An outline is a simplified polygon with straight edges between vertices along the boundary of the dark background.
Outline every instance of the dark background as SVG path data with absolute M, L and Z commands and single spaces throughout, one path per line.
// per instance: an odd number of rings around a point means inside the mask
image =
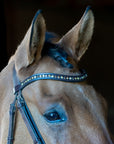
M 80 66 L 85 68 L 89 75 L 89 80 L 100 93 L 104 96 L 108 103 L 109 110 L 108 119 L 110 129 L 114 135 L 114 77 L 114 0 L 6 0 L 2 0 L 0 6 L 0 71 L 7 63 L 9 58 L 15 51 L 17 47 L 23 38 L 26 32 L 30 25 L 34 15 L 38 9 L 42 9 L 46 22 L 48 31 L 52 31 L 57 33 L 62 36 L 64 34 L 70 29 L 78 22 L 85 10 L 86 6 L 91 5 L 95 16 L 95 28 L 93 38 L 89 49 L 84 56 L 80 62 Z

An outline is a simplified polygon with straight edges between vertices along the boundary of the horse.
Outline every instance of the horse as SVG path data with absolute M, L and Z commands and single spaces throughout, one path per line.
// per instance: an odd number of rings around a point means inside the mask
M 107 122 L 107 104 L 104 98 L 96 91 L 92 85 L 88 84 L 86 80 L 87 74 L 84 69 L 79 69 L 78 66 L 79 62 L 86 51 L 89 45 L 92 38 L 94 26 L 94 16 L 92 10 L 88 7 L 79 22 L 69 31 L 62 37 L 60 38 L 57 34 L 46 31 L 46 26 L 44 18 L 40 10 L 37 12 L 24 38 L 21 43 L 18 47 L 15 53 L 10 59 L 7 66 L 1 71 L 0 76 L 0 144 L 33 144 L 80 144 L 113 144 L 110 133 L 108 129 Z

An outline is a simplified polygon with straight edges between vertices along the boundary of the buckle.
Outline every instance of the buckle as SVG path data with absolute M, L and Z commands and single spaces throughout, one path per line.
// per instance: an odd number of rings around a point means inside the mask
M 19 93 L 19 91 L 21 87 L 20 83 L 19 85 L 17 85 L 13 88 L 13 92 L 15 95 L 18 91 Z

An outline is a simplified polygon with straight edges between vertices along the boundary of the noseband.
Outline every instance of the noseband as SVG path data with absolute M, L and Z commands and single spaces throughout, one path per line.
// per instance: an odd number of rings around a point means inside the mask
M 35 74 L 29 77 L 22 82 L 21 83 L 18 77 L 14 65 L 13 70 L 13 79 L 14 89 L 13 87 L 15 98 L 12 104 L 10 104 L 10 109 L 9 113 L 10 115 L 9 124 L 9 128 L 7 144 L 13 144 L 14 138 L 15 122 L 15 118 L 16 108 L 19 109 L 20 112 L 25 123 L 32 138 L 34 144 L 45 144 L 45 142 L 42 136 L 41 135 L 39 130 L 36 124 L 30 111 L 22 94 L 22 90 L 27 86 L 32 83 L 39 80 L 51 80 L 67 82 L 79 82 L 84 81 L 87 77 L 87 72 L 86 74 L 85 70 L 79 71 L 81 72 L 78 76 L 77 74 L 72 76 L 70 75 L 65 75 L 53 73 L 41 73 Z

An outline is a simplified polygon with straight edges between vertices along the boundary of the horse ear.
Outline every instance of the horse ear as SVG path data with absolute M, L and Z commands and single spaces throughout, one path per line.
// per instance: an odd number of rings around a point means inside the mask
M 19 46 L 16 52 L 16 68 L 19 70 L 24 67 L 27 67 L 35 61 L 38 61 L 41 57 L 41 53 L 45 39 L 45 35 L 46 29 L 45 21 L 41 13 L 41 11 L 38 11 L 34 17 L 31 25 L 24 38 L 22 42 Z
M 94 17 L 92 12 L 89 7 L 88 7 L 85 12 L 80 21 L 65 35 L 60 39 L 59 43 L 69 55 L 70 56 L 72 57 L 78 62 L 81 58 L 87 49 L 90 43 L 92 37 L 94 25 Z
M 32 23 L 31 33 L 30 37 L 29 48 L 29 52 L 28 54 L 30 55 L 28 55 L 30 63 L 31 63 L 35 60 L 33 59 L 39 60 L 41 56 L 41 50 L 42 50 L 45 39 L 45 36 L 46 28 L 44 19 L 40 12 L 41 11 L 38 11 L 35 16 Z

